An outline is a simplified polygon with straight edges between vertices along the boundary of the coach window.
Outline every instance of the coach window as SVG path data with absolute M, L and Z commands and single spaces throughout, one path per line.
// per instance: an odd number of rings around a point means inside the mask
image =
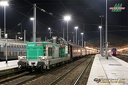
M 12 53 L 8 52 L 8 56 L 10 56 L 10 54 Z
M 15 52 L 14 51 L 13 56 L 15 56 Z
M 11 56 L 13 56 L 13 52 L 11 52 Z

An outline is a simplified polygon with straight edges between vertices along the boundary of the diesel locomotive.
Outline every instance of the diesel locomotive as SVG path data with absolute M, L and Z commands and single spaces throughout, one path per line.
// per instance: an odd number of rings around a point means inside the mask
M 70 42 L 68 42 L 64 39 L 60 37 L 53 37 L 47 41 L 43 42 L 27 42 L 26 49 L 26 56 L 18 56 L 18 61 L 19 59 L 18 66 L 19 68 L 23 68 L 22 67 L 33 69 L 36 68 L 49 69 L 50 67 L 51 66 L 56 64 L 59 63 L 71 60 L 77 57 L 81 57 L 86 55 L 86 49 L 78 45 L 74 44 Z

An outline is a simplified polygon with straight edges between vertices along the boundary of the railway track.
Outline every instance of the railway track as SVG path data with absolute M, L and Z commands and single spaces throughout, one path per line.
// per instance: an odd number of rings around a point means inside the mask
M 5 85 L 21 85 L 27 82 L 39 77 L 43 75 L 44 74 L 42 74 L 39 72 L 40 73 L 36 72 L 32 73 L 28 72 L 25 72 L 18 74 L 5 78 L 1 80 L 0 79 L 0 84 Z
M 124 61 L 128 62 L 128 55 L 116 55 L 118 56 L 114 56 Z
M 92 65 L 93 59 L 91 59 L 85 67 L 81 73 L 76 80 L 73 85 L 83 85 L 81 84 L 86 85 L 90 71 Z M 87 79 L 86 80 L 86 78 L 87 78 Z
M 14 77 L 9 77 L 6 79 L 1 81 L 0 84 L 5 85 L 24 85 L 22 84 L 27 85 L 51 85 L 49 84 L 53 85 L 56 83 L 53 83 L 54 81 L 60 78 L 61 79 L 65 78 L 66 77 L 70 74 L 72 74 L 71 72 L 77 73 L 81 73 L 83 71 L 82 69 L 85 69 L 86 66 L 87 68 L 87 65 L 85 65 L 91 61 L 89 60 L 90 58 L 85 58 L 87 57 L 80 59 L 74 62 L 66 64 L 67 65 L 62 65 L 59 67 L 53 68 L 55 69 L 49 69 L 51 70 L 42 73 L 38 72 L 31 73 L 25 72 L 27 73 L 22 73 L 18 75 L 12 76 Z M 75 69 L 80 69 L 81 71 L 79 71 L 79 70 L 75 72 Z M 75 74 L 73 75 L 77 75 L 78 78 L 79 74 Z M 75 80 L 77 80 L 79 79 L 75 79 L 77 78 L 75 77 L 74 76 Z M 64 84 L 67 85 L 71 85 L 69 84 Z M 80 67 L 81 65 L 82 67 Z M 83 68 L 81 69 L 80 68 Z
M 23 75 L 25 73 L 25 69 L 21 70 L 18 69 L 18 68 L 15 68 L 11 69 L 0 71 L 0 84 L 5 81 L 9 81 L 9 78 L 12 78 L 13 79 L 19 76 Z M 21 75 L 20 75 L 20 74 L 21 74 Z
M 82 62 L 78 65 L 70 70 L 66 73 L 51 83 L 50 85 L 77 85 L 83 74 L 84 74 L 88 67 L 91 63 L 93 59 L 87 59 L 87 60 Z M 79 70 L 78 71 L 78 69 L 79 69 Z
M 24 73 L 16 74 L 15 74 L 9 77 L 1 79 L 0 82 L 0 84 L 5 84 L 5 82 L 9 82 L 16 79 L 29 74 L 28 72 L 22 72 Z

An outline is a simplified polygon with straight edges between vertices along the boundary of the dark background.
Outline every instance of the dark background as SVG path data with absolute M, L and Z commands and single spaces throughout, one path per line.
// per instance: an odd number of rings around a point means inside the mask
M 6 14 L 7 20 L 6 24 L 8 33 L 10 38 L 15 38 L 15 36 L 17 33 L 18 32 L 22 32 L 23 35 L 23 30 L 26 30 L 27 32 L 27 40 L 31 40 L 30 39 L 32 36 L 32 22 L 29 18 L 33 16 L 33 4 L 36 3 L 37 7 L 37 37 L 41 37 L 42 40 L 45 40 L 45 37 L 49 38 L 49 32 L 48 27 L 51 27 L 53 34 L 52 32 L 52 36 L 63 36 L 63 30 L 64 28 L 65 37 L 66 39 L 66 34 L 67 30 L 66 23 L 63 19 L 63 17 L 65 14 L 69 14 L 72 16 L 72 20 L 69 23 L 69 39 L 71 39 L 72 40 L 75 35 L 75 31 L 74 26 L 79 26 L 78 33 L 78 40 L 81 40 L 81 36 L 80 33 L 83 32 L 84 32 L 84 41 L 86 41 L 95 44 L 95 42 L 98 46 L 99 40 L 99 29 L 98 27 L 101 23 L 101 18 L 98 16 L 103 15 L 104 15 L 103 19 L 102 17 L 103 30 L 102 28 L 103 34 L 104 37 L 105 28 L 105 3 L 106 0 L 9 0 L 9 5 L 6 9 Z M 112 46 L 116 43 L 123 45 L 127 43 L 128 33 L 128 0 L 108 0 L 108 39 L 110 43 Z M 113 7 L 116 3 L 122 3 L 123 7 L 126 9 L 121 12 L 117 13 L 111 12 L 111 10 L 109 10 L 109 7 Z M 0 27 L 3 31 L 3 20 L 4 22 L 3 17 L 4 12 L 3 11 L 3 7 L 0 7 Z M 22 23 L 22 30 L 20 25 L 17 24 Z M 44 8 L 45 12 L 41 11 L 42 8 L 43 10 Z M 124 41 L 125 39 L 125 43 Z

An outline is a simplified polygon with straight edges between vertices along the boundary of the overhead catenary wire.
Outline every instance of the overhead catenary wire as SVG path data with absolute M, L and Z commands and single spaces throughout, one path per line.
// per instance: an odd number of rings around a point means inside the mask
M 26 18 L 30 18 L 30 16 L 26 15 L 23 13 L 15 9 L 13 10 L 15 11 L 24 16 L 26 16 L 21 20 L 22 21 L 17 24 L 17 25 L 10 29 L 11 30 L 13 30 L 17 28 L 19 23 L 22 23 L 25 19 Z M 50 27 L 38 21 L 35 21 L 38 23 L 44 26 L 48 27 Z M 32 11 L 33 7 L 31 7 L 30 11 L 26 14 L 28 14 Z M 59 33 L 60 33 L 60 32 L 54 29 L 53 30 L 55 31 Z M 10 6 L 10 8 L 11 8 L 11 7 Z
M 14 27 L 9 30 L 12 30 L 18 27 L 18 24 L 23 22 L 27 16 L 28 19 L 29 17 L 30 19 L 30 17 L 17 10 L 15 9 L 14 8 L 15 11 L 24 16 L 26 16 L 20 21 L 22 22 L 20 22 Z M 29 14 L 32 9 L 32 7 L 29 12 L 26 14 Z M 10 8 L 11 8 L 11 7 L 10 6 Z
M 41 11 L 57 19 L 60 19 L 56 17 L 55 17 L 52 12 L 48 12 L 45 10 L 37 6 L 35 7 L 37 8 Z M 26 0 L 23 1 L 25 1 L 31 5 L 33 6 L 33 4 Z
M 16 27 L 15 25 L 14 27 L 9 29 L 9 31 L 12 30 L 16 29 L 18 26 L 18 24 L 23 22 L 26 18 L 30 18 L 30 16 L 28 16 L 28 14 L 32 11 L 33 7 L 31 7 L 31 8 L 27 14 L 27 15 L 17 10 L 13 8 L 15 12 L 16 12 L 24 16 L 26 16 L 21 20 L 22 21 L 17 24 L 16 23 Z M 57 19 L 60 19 L 54 16 L 53 15 L 51 12 L 48 12 L 37 6 L 36 7 L 42 11 L 43 12 L 44 12 Z M 30 4 L 31 5 L 20 7 L 15 7 L 18 8 L 22 8 L 30 6 L 32 6 L 34 5 L 26 0 L 23 0 Z M 38 23 L 44 26 L 49 27 L 49 26 L 42 23 L 38 21 L 35 21 Z M 59 31 L 52 28 L 53 30 L 59 33 L 61 33 Z M 12 8 L 11 5 L 10 8 Z M 1 26 L 1 28 L 2 28 L 2 27 Z
M 37 6 L 35 7 L 38 8 L 40 11 L 45 13 L 57 19 L 58 20 L 60 19 L 56 17 L 55 17 L 52 12 L 48 12 L 45 10 Z M 41 23 L 42 22 L 36 21 L 39 23 L 47 27 L 50 27 L 46 25 Z M 25 1 L 31 5 L 33 6 L 33 4 L 26 0 L 23 1 Z M 52 28 L 53 30 L 59 33 L 59 31 L 54 29 L 55 28 Z
M 61 0 L 59 0 L 62 5 L 63 6 L 66 11 L 67 9 Z

